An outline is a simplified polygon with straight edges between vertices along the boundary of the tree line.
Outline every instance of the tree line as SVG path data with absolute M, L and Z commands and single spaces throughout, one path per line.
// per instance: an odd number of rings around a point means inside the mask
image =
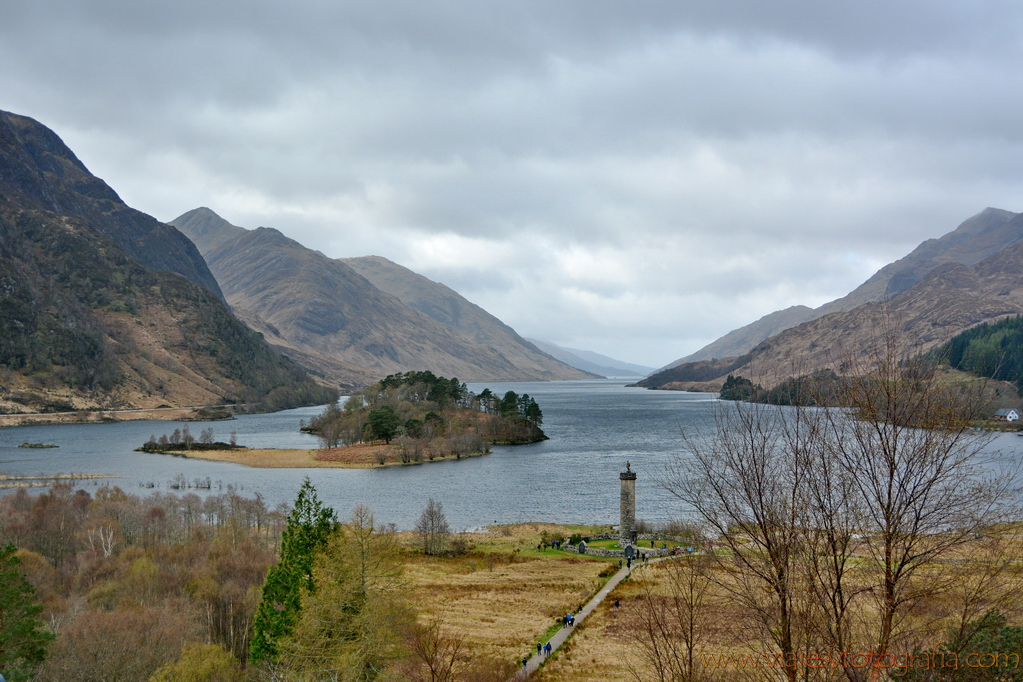
M 932 351 L 930 356 L 954 368 L 983 377 L 1014 383 L 1023 396 L 1023 317 L 1017 315 L 991 323 L 985 323 L 961 333 Z
M 209 496 L 161 494 L 139 497 L 105 485 L 93 495 L 62 484 L 35 496 L 24 489 L 0 498 L 0 670 L 9 682 L 140 682 L 225 682 L 293 680 L 440 680 L 472 682 L 505 681 L 513 671 L 512 663 L 471 656 L 466 647 L 431 623 L 420 623 L 402 570 L 409 548 L 400 544 L 394 526 L 377 525 L 370 510 L 360 505 L 345 522 L 321 502 L 307 478 L 293 505 L 267 509 L 261 498 L 227 494 Z M 428 554 L 458 553 L 440 504 L 431 499 L 415 527 L 418 550 Z
M 30 591 L 0 568 L 0 604 L 19 594 L 40 607 L 34 614 L 22 610 L 20 625 L 47 635 L 34 641 L 45 648 L 45 658 L 0 645 L 0 669 L 10 682 L 32 679 L 42 682 L 74 679 L 136 682 L 149 679 L 162 667 L 175 663 L 187 645 L 204 660 L 220 657 L 223 676 L 203 679 L 241 679 L 242 661 L 248 656 L 249 638 L 255 604 L 268 567 L 273 563 L 277 542 L 284 527 L 286 508 L 268 509 L 259 495 L 247 499 L 232 492 L 211 496 L 159 494 L 142 497 L 129 494 L 115 486 L 102 486 L 94 494 L 59 483 L 44 493 L 33 495 L 23 488 L 0 498 L 0 545 L 18 549 L 2 552 L 7 570 L 26 576 Z M 0 643 L 16 627 L 0 608 Z M 193 679 L 170 676 L 166 680 Z

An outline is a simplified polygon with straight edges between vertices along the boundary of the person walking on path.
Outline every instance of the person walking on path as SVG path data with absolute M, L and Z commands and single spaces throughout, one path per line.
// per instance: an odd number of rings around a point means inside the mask
M 572 618 L 573 623 L 581 623 L 631 571 L 630 567 L 623 567 L 613 576 L 607 582 Z M 568 617 L 565 617 L 566 626 L 556 632 L 547 644 L 544 654 L 548 657 L 562 645 L 571 634 L 574 628 L 567 627 Z M 528 678 L 539 666 L 542 661 L 541 657 L 535 656 L 531 658 L 523 658 L 524 664 L 521 674 Z M 516 677 L 512 679 L 521 681 L 522 677 Z

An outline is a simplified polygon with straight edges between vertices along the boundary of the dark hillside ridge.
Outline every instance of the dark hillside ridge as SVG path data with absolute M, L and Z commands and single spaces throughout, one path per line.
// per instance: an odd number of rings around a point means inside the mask
M 195 245 L 178 230 L 124 204 L 116 192 L 100 179 L 93 176 L 56 134 L 33 119 L 8 112 L 0 112 L 0 177 L 3 181 L 2 192 L 8 201 L 21 207 L 39 209 L 79 219 L 110 239 L 129 255 L 149 270 L 174 272 L 205 288 L 223 301 L 224 297 L 216 281 Z
M 0 300 L 0 411 L 14 413 L 260 402 L 268 407 L 323 403 L 337 393 L 316 385 L 304 371 L 272 350 L 263 340 L 233 317 L 222 300 L 219 287 L 212 290 L 152 263 L 143 263 L 117 241 L 131 235 L 135 253 L 153 253 L 188 239 L 172 228 L 147 230 L 158 222 L 124 206 L 104 183 L 90 176 L 54 134 L 31 120 L 5 113 L 0 118 Z M 79 190 L 101 197 L 99 210 Z M 29 132 L 15 136 L 12 120 Z

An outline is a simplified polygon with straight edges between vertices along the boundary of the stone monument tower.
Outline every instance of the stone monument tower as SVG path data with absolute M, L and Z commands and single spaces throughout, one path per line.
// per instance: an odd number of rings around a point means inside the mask
M 636 542 L 635 517 L 635 489 L 636 473 L 631 471 L 631 463 L 627 461 L 627 470 L 620 473 L 621 488 L 620 507 L 620 534 L 619 543 L 621 547 L 635 546 Z

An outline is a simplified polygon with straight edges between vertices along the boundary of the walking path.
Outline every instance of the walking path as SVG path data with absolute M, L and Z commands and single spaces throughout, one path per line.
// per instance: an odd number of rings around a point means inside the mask
M 648 562 L 635 562 L 631 569 L 624 565 L 575 615 L 575 626 L 563 627 L 549 640 L 552 648 L 552 654 L 565 642 L 575 629 L 631 571 Z M 537 655 L 534 651 L 524 667 L 520 668 L 512 680 L 516 682 L 527 678 L 549 657 Z

